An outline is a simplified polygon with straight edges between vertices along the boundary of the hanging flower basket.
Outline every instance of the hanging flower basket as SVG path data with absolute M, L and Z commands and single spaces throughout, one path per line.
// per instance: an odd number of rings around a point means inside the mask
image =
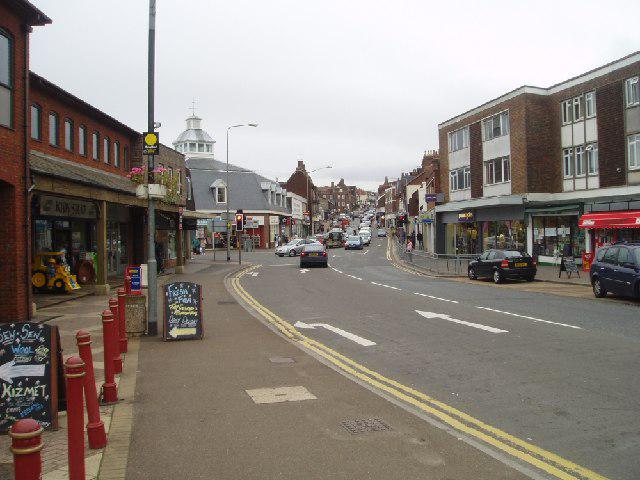
M 149 195 L 148 194 L 148 185 L 144 184 L 140 184 L 136 186 L 136 197 L 142 199 L 147 199 Z
M 167 186 L 160 184 L 148 184 L 148 197 L 155 199 L 164 199 L 167 194 Z

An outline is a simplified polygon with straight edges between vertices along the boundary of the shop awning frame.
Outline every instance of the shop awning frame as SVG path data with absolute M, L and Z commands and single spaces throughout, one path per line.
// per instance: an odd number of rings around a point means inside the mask
M 584 214 L 580 218 L 578 226 L 585 229 L 598 229 L 602 228 L 617 229 L 640 228 L 640 210 L 633 211 L 624 211 L 602 212 Z

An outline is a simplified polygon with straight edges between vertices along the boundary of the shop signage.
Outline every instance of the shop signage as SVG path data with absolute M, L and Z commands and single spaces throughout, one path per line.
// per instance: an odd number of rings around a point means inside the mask
M 174 282 L 164 286 L 164 340 L 203 339 L 202 302 L 201 285 L 189 282 Z
M 591 267 L 592 262 L 594 257 L 594 253 L 592 252 L 583 252 L 582 255 L 582 268 L 584 272 L 589 272 Z
M 141 275 L 141 267 L 138 265 L 129 265 L 127 268 L 127 274 L 131 280 L 131 294 L 136 295 L 140 295 L 141 293 L 142 282 Z
M 143 132 L 143 155 L 157 155 L 159 152 L 159 134 L 156 132 Z
M 427 193 L 425 196 L 425 201 L 428 202 L 436 202 L 438 198 L 438 195 L 435 193 Z
M 40 214 L 44 216 L 50 216 L 76 218 L 89 219 L 93 219 L 97 218 L 97 210 L 95 204 L 91 202 L 47 195 L 40 196 Z
M 568 278 L 571 278 L 571 274 L 574 273 L 579 276 L 579 271 L 576 264 L 574 256 L 562 256 L 559 272 L 559 279 L 563 271 L 567 273 Z
M 59 335 L 57 327 L 45 324 L 27 323 L 8 323 L 0 325 L 0 382 L 2 389 L 0 396 L 0 431 L 7 431 L 15 421 L 25 418 L 33 418 L 44 428 L 58 429 L 58 390 L 60 370 L 61 352 L 58 347 L 59 343 Z
M 271 225 L 279 225 L 279 217 L 277 216 L 270 216 L 269 223 Z
M 472 211 L 466 211 L 464 212 L 460 212 L 458 215 L 458 221 L 461 222 L 474 222 L 475 218 L 474 212 Z

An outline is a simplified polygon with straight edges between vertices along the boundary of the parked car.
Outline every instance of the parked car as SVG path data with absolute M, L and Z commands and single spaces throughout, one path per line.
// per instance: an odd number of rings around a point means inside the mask
M 380 237 L 386 237 L 387 235 L 387 233 L 385 229 L 381 228 L 380 227 L 377 231 L 377 236 Z
M 473 280 L 482 277 L 492 278 L 495 283 L 502 283 L 505 279 L 512 278 L 519 278 L 528 281 L 533 281 L 537 272 L 536 262 L 526 253 L 513 250 L 503 250 L 491 249 L 486 251 L 479 257 L 475 260 L 471 261 L 468 266 L 468 277 Z
M 598 249 L 594 260 L 590 268 L 590 278 L 594 294 L 598 298 L 605 297 L 609 292 L 617 295 L 640 298 L 640 243 L 626 243 L 624 244 L 616 244 Z
M 316 265 L 323 267 L 328 267 L 328 257 L 327 252 L 325 246 L 319 243 L 314 243 L 312 244 L 305 245 L 300 255 L 300 268 Z
M 344 245 L 345 250 L 353 250 L 351 249 L 362 250 L 364 246 L 363 239 L 359 236 L 354 235 L 348 237 Z
M 369 246 L 371 241 L 371 232 L 367 230 L 361 230 L 358 235 L 359 235 L 362 240 L 363 244 Z
M 286 255 L 293 257 L 298 255 L 302 252 L 304 245 L 311 243 L 311 241 L 303 239 L 294 239 L 286 244 L 276 248 L 275 254 L 283 258 Z

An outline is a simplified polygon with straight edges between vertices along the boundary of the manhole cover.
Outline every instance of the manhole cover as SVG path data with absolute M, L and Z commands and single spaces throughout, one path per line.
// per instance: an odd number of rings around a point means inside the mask
M 259 388 L 261 389 L 246 390 L 246 392 L 256 404 L 262 404 L 286 402 L 293 402 L 305 400 L 314 400 L 318 398 L 309 392 L 304 386 L 295 386 L 293 387 Z
M 295 362 L 293 358 L 287 357 L 270 357 L 269 360 L 273 363 L 278 363 L 276 364 L 283 363 L 293 363 Z
M 233 300 L 229 300 L 227 301 L 218 301 L 217 304 L 220 305 L 236 304 L 237 302 Z
M 391 430 L 391 427 L 379 418 L 372 418 L 370 419 L 362 419 L 346 420 L 341 422 L 340 425 L 352 434 L 358 434 L 372 432 Z

